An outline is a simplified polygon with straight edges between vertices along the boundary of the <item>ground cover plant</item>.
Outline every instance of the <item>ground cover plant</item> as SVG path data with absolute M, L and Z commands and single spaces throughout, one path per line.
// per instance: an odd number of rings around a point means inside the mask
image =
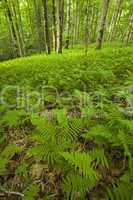
M 9 199 L 15 200 L 19 199 L 26 200 L 66 200 L 83 200 L 88 199 L 93 200 L 97 199 L 106 200 L 132 200 L 133 186 L 132 187 L 133 175 L 133 114 L 133 62 L 132 47 L 128 47 L 124 48 L 120 45 L 114 45 L 110 46 L 106 44 L 101 51 L 96 51 L 92 45 L 88 50 L 88 56 L 85 55 L 81 45 L 75 49 L 67 51 L 57 57 L 54 53 L 49 56 L 42 54 L 0 63 L 0 90 L 1 94 L 0 105 L 0 199 L 8 200 Z

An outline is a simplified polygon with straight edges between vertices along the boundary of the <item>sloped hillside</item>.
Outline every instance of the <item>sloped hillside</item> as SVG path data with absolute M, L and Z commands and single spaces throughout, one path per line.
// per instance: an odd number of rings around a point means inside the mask
M 0 170 L 0 199 L 5 200 L 66 200 L 86 200 L 84 199 L 97 200 L 107 199 L 116 200 L 131 200 L 133 188 L 132 184 L 133 176 L 133 103 L 133 47 L 128 47 L 124 49 L 120 47 L 112 47 L 105 46 L 100 52 L 92 48 L 88 50 L 88 55 L 86 58 L 81 47 L 73 50 L 67 51 L 62 55 L 58 55 L 53 54 L 48 56 L 42 54 L 0 63 Z

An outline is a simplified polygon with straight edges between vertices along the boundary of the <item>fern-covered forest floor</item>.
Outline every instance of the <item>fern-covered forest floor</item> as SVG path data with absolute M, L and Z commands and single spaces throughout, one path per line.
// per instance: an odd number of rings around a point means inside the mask
M 133 200 L 133 194 L 133 107 L 133 47 L 124 48 L 120 45 L 110 46 L 105 44 L 102 50 L 96 50 L 92 47 L 88 49 L 88 54 L 86 57 L 82 48 L 79 46 L 72 50 L 66 51 L 61 55 L 53 54 L 49 56 L 42 54 L 0 63 L 0 200 L 87 200 Z

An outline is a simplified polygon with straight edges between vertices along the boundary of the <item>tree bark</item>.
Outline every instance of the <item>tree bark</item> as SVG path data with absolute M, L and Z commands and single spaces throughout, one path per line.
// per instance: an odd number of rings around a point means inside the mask
M 54 35 L 53 40 L 53 45 L 56 52 L 57 49 L 57 35 L 56 22 L 56 11 L 55 0 L 52 0 L 53 12 L 53 37 Z
M 90 23 L 91 21 L 89 19 L 89 15 L 90 11 L 89 13 L 90 9 L 90 2 L 88 2 L 88 0 L 87 1 L 87 3 L 85 13 L 86 18 L 85 21 L 85 55 L 87 58 L 88 48 L 88 42 L 90 38 L 90 36 L 89 31 L 90 33 L 89 29 L 92 27 L 90 27 Z
M 108 35 L 108 40 L 111 42 L 115 33 L 116 27 L 118 20 L 119 14 L 120 14 L 122 10 L 122 6 L 123 0 L 117 0 L 116 5 L 116 10 L 113 15 L 111 22 L 109 36 Z
M 56 0 L 57 6 L 57 53 L 62 53 L 63 41 L 63 26 L 64 12 L 64 0 Z
M 39 11 L 38 2 L 35 0 L 33 0 L 34 5 L 35 17 L 37 31 L 38 37 L 39 46 L 39 50 L 40 52 L 44 50 L 46 50 L 45 45 L 45 40 L 43 28 L 45 27 L 42 27 L 42 23 L 41 16 Z
M 70 23 L 71 9 L 71 0 L 67 0 L 67 23 L 66 30 L 67 34 L 65 44 L 65 48 L 68 49 L 69 49 L 70 37 L 70 27 L 71 21 Z
M 78 20 L 78 0 L 75 0 L 75 6 L 74 4 L 75 8 L 74 22 L 74 37 L 73 35 L 74 39 L 74 44 L 76 44 L 77 40 L 77 34 L 78 22 L 77 24 Z
M 101 15 L 99 26 L 97 38 L 96 43 L 96 49 L 101 49 L 102 45 L 103 35 L 104 35 L 104 31 L 106 20 L 107 15 L 108 11 L 109 3 L 110 0 L 103 0 L 103 5 Z
M 133 16 L 132 13 L 129 17 L 129 21 L 128 19 L 129 23 L 129 25 L 127 29 L 125 34 L 124 41 L 125 46 L 127 46 L 130 39 L 131 38 L 132 38 L 133 31 L 132 33 L 133 29 Z
M 49 55 L 51 52 L 50 41 L 49 26 L 48 22 L 47 7 L 47 0 L 42 0 L 44 14 L 45 26 L 45 30 L 46 44 L 46 50 Z
M 18 57 L 19 55 L 20 57 L 24 56 L 24 52 L 25 53 L 23 46 L 24 48 L 22 41 L 22 36 L 20 32 L 19 22 L 18 24 L 19 19 L 17 17 L 16 12 L 16 8 L 13 1 L 11 0 L 9 1 L 5 0 L 5 4 L 8 20 L 10 24 L 11 22 L 10 27 L 12 34 L 12 38 L 14 42 L 17 52 L 16 52 Z

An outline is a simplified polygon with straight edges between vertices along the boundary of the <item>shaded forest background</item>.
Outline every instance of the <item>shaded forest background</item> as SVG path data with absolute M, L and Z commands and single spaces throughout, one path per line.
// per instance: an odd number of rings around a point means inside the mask
M 77 44 L 85 45 L 87 51 L 88 44 L 96 42 L 97 48 L 101 48 L 102 41 L 109 42 L 115 42 L 113 41 L 121 42 L 125 45 L 131 44 L 133 37 L 133 30 L 132 32 L 133 24 L 133 0 L 61 0 L 0 0 L 0 60 L 2 60 L 29 55 L 37 53 L 45 52 L 49 54 L 54 50 L 58 53 L 62 53 L 62 49 L 65 48 L 67 49 L 72 47 Z

